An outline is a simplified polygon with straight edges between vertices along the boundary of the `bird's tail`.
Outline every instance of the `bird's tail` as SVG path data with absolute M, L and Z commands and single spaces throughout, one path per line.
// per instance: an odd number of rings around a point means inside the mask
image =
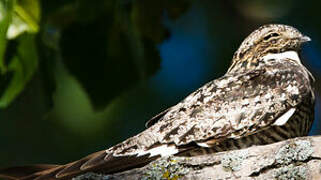
M 101 154 L 105 154 L 105 151 L 101 151 L 92 154 L 86 157 L 74 162 L 64 165 L 46 165 L 46 164 L 15 167 L 8 168 L 4 169 L 0 169 L 0 180 L 59 180 L 57 179 L 62 180 L 70 179 L 74 176 L 88 171 L 92 169 L 88 168 L 87 170 L 81 170 L 80 167 L 87 162 Z M 68 170 L 67 172 L 65 171 Z
M 138 156 L 123 156 L 115 157 L 106 153 L 106 151 L 99 151 L 77 161 L 64 165 L 36 165 L 16 167 L 4 169 L 0 170 L 0 180 L 66 180 L 76 176 L 90 171 L 109 174 L 110 173 L 119 172 L 119 171 L 133 168 L 147 164 L 153 160 L 160 156 L 150 157 L 149 158 L 149 154 L 137 157 Z
M 14 167 L 3 169 L 0 170 L 0 179 L 3 180 L 22 180 L 35 179 L 37 173 L 40 172 L 44 172 L 59 167 L 59 165 L 54 165 L 42 164 L 38 164 L 40 165 L 36 165 L 24 166 Z

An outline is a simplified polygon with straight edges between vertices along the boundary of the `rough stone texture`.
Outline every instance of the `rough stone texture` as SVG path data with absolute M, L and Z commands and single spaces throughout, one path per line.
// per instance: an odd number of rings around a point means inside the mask
M 153 180 L 202 179 L 212 180 L 219 179 L 274 179 L 283 180 L 292 179 L 296 180 L 315 179 L 321 179 L 321 136 L 315 136 L 313 137 L 304 137 L 292 139 L 268 145 L 260 146 L 255 146 L 245 149 L 218 153 L 193 157 L 169 157 L 159 159 L 141 168 L 134 169 L 110 175 L 105 175 L 90 173 L 73 178 L 73 180 L 113 180 L 128 179 Z

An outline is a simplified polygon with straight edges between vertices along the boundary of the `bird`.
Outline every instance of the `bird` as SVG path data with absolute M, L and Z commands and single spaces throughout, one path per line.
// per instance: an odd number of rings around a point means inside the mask
M 74 162 L 63 165 L 37 165 L 25 167 L 17 167 L 0 170 L 0 178 L 26 180 L 32 179 L 39 180 L 47 179 L 52 180 L 65 180 L 87 172 L 97 172 L 109 174 L 143 166 L 161 157 L 172 156 L 195 156 L 207 153 L 213 153 L 249 147 L 255 145 L 269 144 L 291 138 L 307 135 L 314 119 L 314 110 L 315 98 L 313 84 L 315 80 L 311 73 L 302 63 L 300 57 L 302 45 L 311 39 L 292 26 L 280 24 L 268 24 L 260 27 L 251 33 L 241 44 L 232 57 L 231 65 L 224 75 L 207 83 L 178 103 L 155 116 L 146 123 L 146 129 L 138 134 L 104 150 L 94 153 Z

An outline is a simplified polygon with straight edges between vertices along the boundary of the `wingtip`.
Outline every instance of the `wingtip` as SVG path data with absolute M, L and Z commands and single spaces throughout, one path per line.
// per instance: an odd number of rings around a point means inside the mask
M 54 176 L 56 176 L 56 178 L 64 178 L 77 175 L 85 172 L 89 170 L 102 164 L 102 162 L 98 163 L 98 159 L 102 159 L 103 160 L 106 155 L 106 152 L 104 151 L 100 151 L 74 162 L 68 164 Z
M 107 156 L 108 155 L 105 150 L 104 151 L 100 151 L 97 155 L 90 159 L 81 166 L 80 169 L 84 171 L 85 170 L 90 169 L 97 166 L 101 165 L 105 163 L 105 159 Z

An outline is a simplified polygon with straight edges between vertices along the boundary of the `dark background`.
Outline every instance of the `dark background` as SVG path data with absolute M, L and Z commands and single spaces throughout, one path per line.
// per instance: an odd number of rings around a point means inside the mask
M 4 0 L 0 0 L 0 8 L 8 10 L 3 12 L 13 12 L 12 17 L 7 19 L 0 16 L 0 91 L 1 95 L 0 104 L 0 167 L 40 163 L 63 164 L 80 158 L 86 155 L 109 147 L 143 130 L 145 122 L 154 115 L 173 105 L 205 83 L 223 75 L 229 66 L 233 54 L 246 36 L 261 25 L 269 23 L 279 23 L 292 25 L 313 39 L 304 47 L 302 53 L 303 62 L 316 78 L 316 116 L 310 135 L 321 134 L 320 113 L 321 43 L 321 1 L 272 0 L 268 1 L 244 0 L 235 1 L 231 0 L 220 1 L 206 0 L 199 1 L 171 0 L 98 0 L 94 1 L 86 0 L 24 0 L 11 4 Z M 10 25 L 19 30 L 16 36 L 8 36 Z M 28 28 L 24 30 L 18 29 L 24 25 Z M 27 14 L 21 13 L 21 7 Z

